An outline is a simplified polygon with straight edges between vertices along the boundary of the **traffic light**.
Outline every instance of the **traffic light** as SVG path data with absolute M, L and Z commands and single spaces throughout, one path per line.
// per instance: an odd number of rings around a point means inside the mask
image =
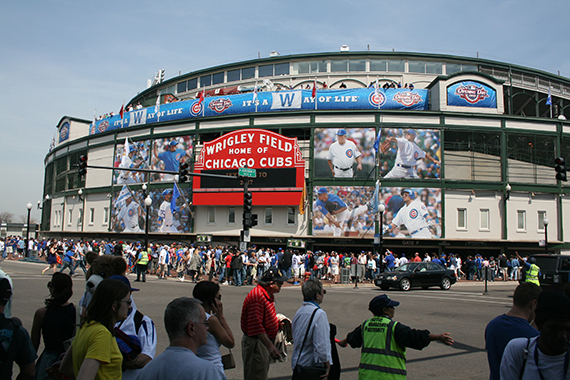
M 79 157 L 78 170 L 78 175 L 81 180 L 86 174 L 87 172 L 87 157 L 86 155 L 82 155 Z
M 258 215 L 256 214 L 251 214 L 251 220 L 250 227 L 254 227 L 257 226 L 258 222 Z
M 184 162 L 185 163 L 181 163 L 180 162 L 178 176 L 179 174 L 179 180 L 178 178 L 179 183 L 183 183 L 187 181 L 188 181 L 188 175 L 189 171 L 188 170 L 189 166 L 188 163 Z
M 564 157 L 559 157 L 555 159 L 555 163 L 556 179 L 560 181 L 567 181 L 567 170 L 566 166 L 565 159 Z
M 248 230 L 252 225 L 252 193 L 248 191 L 244 191 L 244 198 L 243 207 L 244 205 L 243 214 L 243 226 L 244 230 Z

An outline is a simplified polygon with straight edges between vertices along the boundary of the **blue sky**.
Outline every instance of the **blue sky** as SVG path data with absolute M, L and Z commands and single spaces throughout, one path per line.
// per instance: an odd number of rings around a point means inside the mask
M 90 120 L 96 108 L 98 114 L 120 110 L 121 104 L 146 88 L 146 82 L 161 68 L 166 70 L 166 79 L 195 70 L 217 65 L 268 56 L 273 49 L 282 55 L 334 51 L 345 43 L 353 51 L 393 51 L 439 53 L 496 60 L 525 66 L 570 77 L 570 1 L 554 0 L 547 3 L 526 0 L 514 1 L 467 1 L 446 0 L 394 2 L 374 0 L 351 2 L 289 0 L 285 2 L 252 0 L 204 2 L 190 1 L 101 1 L 93 2 L 60 0 L 24 1 L 3 1 L 0 16 L 0 127 L 3 135 L 0 141 L 0 175 L 3 180 L 0 189 L 0 212 L 10 212 L 17 216 L 25 215 L 28 200 L 34 205 L 33 217 L 40 218 L 35 205 L 42 195 L 44 166 L 43 162 L 60 119 L 65 115 Z

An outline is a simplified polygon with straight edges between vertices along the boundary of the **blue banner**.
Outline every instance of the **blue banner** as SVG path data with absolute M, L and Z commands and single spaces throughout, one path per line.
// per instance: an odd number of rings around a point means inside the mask
M 65 122 L 61 127 L 59 131 L 59 143 L 61 143 L 69 139 L 70 127 L 69 123 Z
M 452 85 L 447 88 L 447 104 L 451 106 L 477 107 L 484 108 L 497 108 L 496 91 L 492 88 L 481 83 L 472 81 L 462 81 L 464 82 L 459 82 Z
M 198 99 L 164 104 L 160 105 L 158 113 L 155 106 L 129 112 L 125 112 L 123 121 L 118 115 L 100 120 L 96 122 L 95 128 L 91 127 L 90 134 L 96 134 L 111 130 L 166 121 L 181 120 L 202 117 L 256 113 L 265 113 L 289 111 L 330 110 L 376 110 L 380 109 L 419 110 L 428 110 L 428 90 L 390 89 L 380 90 L 377 94 L 373 88 L 366 89 L 318 90 L 314 99 L 311 90 L 298 90 L 271 92 L 262 92 L 223 96 L 207 97 L 200 103 Z

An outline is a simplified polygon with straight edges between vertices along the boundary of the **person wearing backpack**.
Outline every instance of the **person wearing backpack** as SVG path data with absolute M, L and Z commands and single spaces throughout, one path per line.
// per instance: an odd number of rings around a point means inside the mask
M 28 333 L 18 318 L 8 318 L 4 315 L 5 307 L 12 295 L 12 288 L 7 278 L 1 278 L 0 283 L 0 379 L 11 379 L 13 363 L 18 364 L 20 373 L 16 380 L 26 380 L 33 379 L 35 375 L 35 361 L 37 356 Z

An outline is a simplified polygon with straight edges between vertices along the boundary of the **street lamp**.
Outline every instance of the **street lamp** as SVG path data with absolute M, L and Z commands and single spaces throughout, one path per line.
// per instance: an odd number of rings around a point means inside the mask
M 82 198 L 83 192 L 84 191 L 80 188 L 78 191 L 78 196 L 80 201 L 83 201 L 83 196 Z
M 510 196 L 510 191 L 511 193 L 512 187 L 510 186 L 511 185 L 507 183 L 505 187 L 505 200 L 509 200 Z
M 25 257 L 29 257 L 29 236 L 30 220 L 30 216 L 31 210 L 33 206 L 31 202 L 28 202 L 26 206 L 27 210 L 27 221 L 26 238 Z
M 544 218 L 543 221 L 545 237 L 545 253 L 548 254 L 548 243 L 547 230 L 549 222 L 550 221 L 546 218 Z
M 384 231 L 383 218 L 383 214 L 386 208 L 384 204 L 380 203 L 378 206 L 379 217 L 380 225 L 380 239 L 379 243 L 380 257 L 379 257 L 382 263 L 383 262 L 382 258 L 383 252 L 383 235 Z
M 149 195 L 146 194 L 147 186 L 144 182 L 142 186 L 143 194 L 145 197 L 144 201 L 145 207 L 145 250 L 148 254 L 148 241 L 149 221 L 149 211 L 150 207 L 152 204 L 152 200 Z

